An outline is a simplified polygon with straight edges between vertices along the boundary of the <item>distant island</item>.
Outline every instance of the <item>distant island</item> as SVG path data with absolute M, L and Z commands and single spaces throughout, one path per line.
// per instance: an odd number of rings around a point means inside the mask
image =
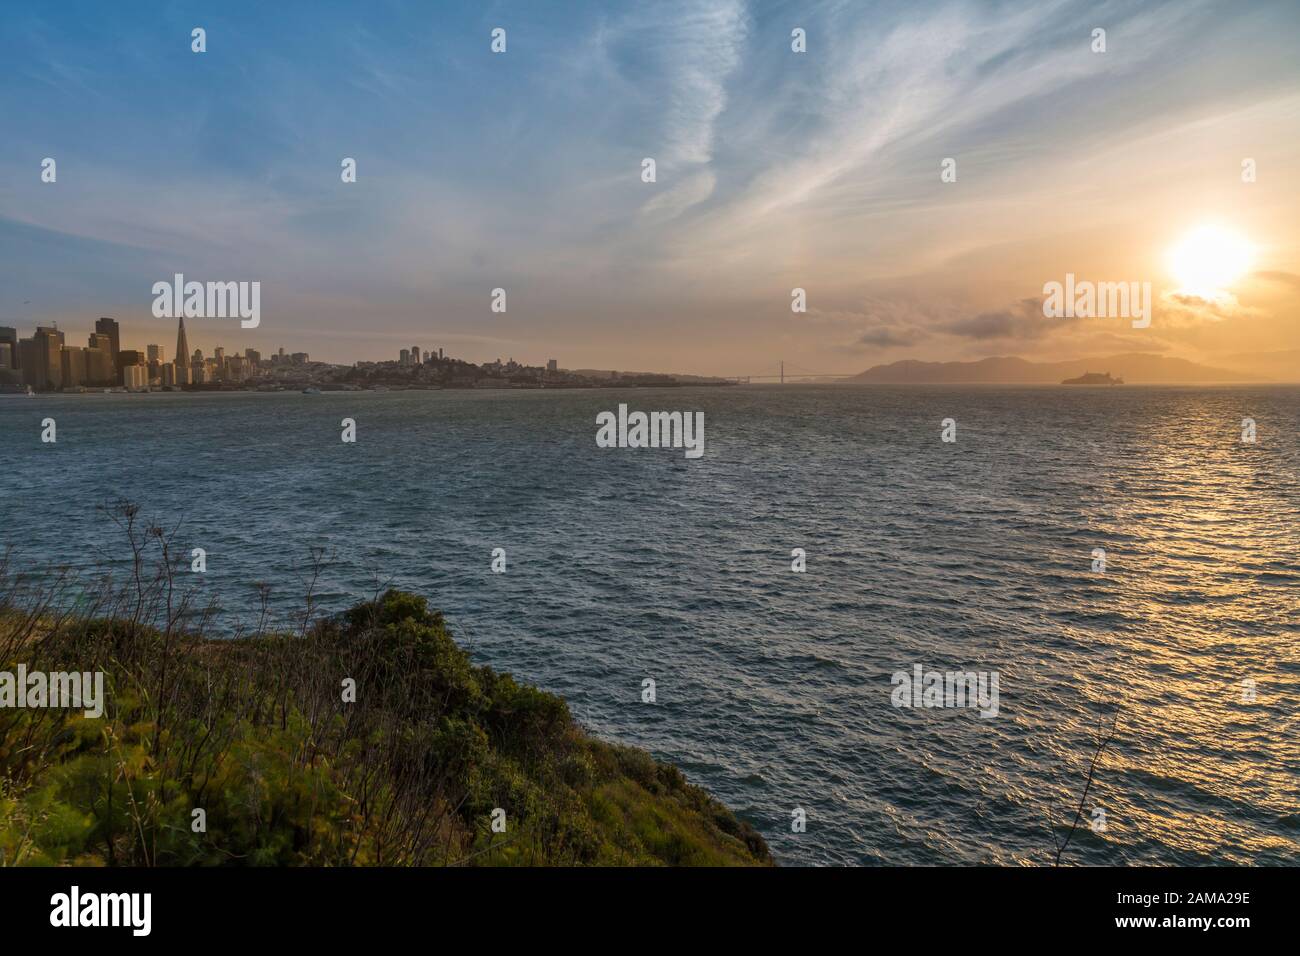
M 1088 372 L 1080 376 L 1063 380 L 1060 384 L 1067 385 L 1121 385 L 1125 383 L 1122 378 L 1112 377 L 1109 372 L 1103 373 Z
M 898 385 L 931 384 L 1057 385 L 1065 378 L 1090 375 L 1089 368 L 1105 367 L 1130 382 L 1146 384 L 1242 383 L 1261 381 L 1258 377 L 1231 369 L 1201 365 L 1185 359 L 1151 353 L 1129 353 L 1055 362 L 1037 362 L 1014 356 L 993 357 L 971 361 L 933 362 L 906 360 L 876 366 L 846 380 L 857 383 Z

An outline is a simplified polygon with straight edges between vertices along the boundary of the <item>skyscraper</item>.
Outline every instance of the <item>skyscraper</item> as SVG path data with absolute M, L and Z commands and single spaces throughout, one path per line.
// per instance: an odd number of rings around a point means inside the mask
M 67 388 L 87 385 L 87 369 L 84 350 L 79 347 L 65 345 L 61 350 L 61 371 L 62 387 Z
M 15 369 L 20 368 L 19 359 L 19 341 L 17 332 L 15 328 L 7 327 L 0 327 L 0 343 L 6 342 L 10 345 L 12 366 L 11 367 Z
M 20 340 L 20 364 L 22 379 L 22 383 L 38 390 L 48 387 L 48 371 L 43 371 L 40 358 L 38 342 L 34 336 Z
M 27 369 L 26 355 L 23 358 L 24 376 L 28 383 L 37 388 L 59 389 L 62 385 L 62 365 L 61 354 L 64 342 L 64 334 L 55 327 L 38 327 L 32 338 L 33 346 L 32 352 L 37 368 Z
M 92 345 L 84 350 L 84 355 L 86 370 L 86 384 L 96 386 L 113 386 L 119 383 L 116 378 L 116 368 L 108 347 L 107 336 L 100 336 L 104 343 L 102 347 Z M 96 336 L 92 336 L 92 341 L 96 340 Z
M 190 355 L 184 323 L 183 314 L 179 320 L 177 343 L 175 355 L 178 363 L 183 364 L 187 362 Z
M 60 388 L 62 381 L 61 356 L 64 334 L 55 328 L 39 327 L 32 337 L 21 340 L 19 352 L 23 383 L 39 390 Z
M 100 317 L 95 324 L 95 332 L 109 335 L 110 343 L 110 353 L 116 367 L 118 363 L 118 356 L 120 349 L 120 329 L 119 324 L 116 320 L 106 317 Z

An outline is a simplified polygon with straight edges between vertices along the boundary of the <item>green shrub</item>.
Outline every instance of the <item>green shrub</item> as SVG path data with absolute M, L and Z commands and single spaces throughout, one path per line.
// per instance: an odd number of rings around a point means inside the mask
M 50 710 L 0 710 L 0 865 L 752 865 L 772 862 L 762 838 L 680 774 L 642 751 L 595 741 L 574 724 L 564 700 L 472 662 L 421 596 L 390 591 L 300 632 L 218 640 L 138 624 L 138 613 L 52 621 L 0 608 L 0 669 L 103 670 L 112 692 L 102 718 Z M 499 807 L 506 812 L 506 832 L 492 832 L 491 815 Z M 343 679 L 356 680 L 356 702 L 342 701 Z M 196 832 L 194 810 L 204 810 L 206 828 Z

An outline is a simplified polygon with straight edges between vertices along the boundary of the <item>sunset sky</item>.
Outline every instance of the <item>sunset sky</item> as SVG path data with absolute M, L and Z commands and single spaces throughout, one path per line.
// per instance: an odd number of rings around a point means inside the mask
M 260 280 L 263 321 L 255 332 L 218 318 L 188 323 L 190 346 L 304 350 L 325 361 L 391 358 L 411 343 L 478 361 L 510 357 L 535 364 L 746 375 L 784 361 L 810 371 L 851 372 L 900 358 L 961 359 L 1013 354 L 1045 360 L 1155 350 L 1212 364 L 1229 353 L 1300 349 L 1300 6 L 1293 2 L 1049 3 L 779 3 L 732 1 L 530 3 L 369 3 L 361 15 L 327 3 L 177 3 L 160 10 L 98 2 L 10 6 L 0 32 L 0 325 L 59 324 L 80 345 L 100 314 L 120 319 L 127 348 L 158 341 L 172 358 L 175 324 L 151 318 L 151 285 L 180 271 L 193 280 Z M 1114 319 L 1045 319 L 1039 302 L 1044 284 L 1071 272 L 1084 279 L 1152 282 L 1158 303 L 1150 329 Z M 1205 226 L 1246 244 L 1245 271 L 1207 299 L 1188 294 L 1170 270 L 1170 250 Z M 791 313 L 790 289 L 807 289 L 808 314 Z M 492 288 L 508 290 L 508 313 L 489 311 Z M 358 183 L 340 182 L 342 158 L 358 160 Z M 208 53 L 191 53 L 190 30 L 206 28 Z M 507 52 L 489 52 L 492 28 L 507 29 Z M 658 182 L 641 182 L 642 157 L 656 158 Z M 40 182 L 43 158 L 57 159 L 57 183 Z M 957 159 L 957 182 L 939 181 L 944 157 Z M 790 31 L 807 30 L 807 53 L 792 53 Z M 1106 53 L 1090 49 L 1096 27 L 1106 29 Z M 1245 158 L 1256 161 L 1257 182 L 1242 183 Z

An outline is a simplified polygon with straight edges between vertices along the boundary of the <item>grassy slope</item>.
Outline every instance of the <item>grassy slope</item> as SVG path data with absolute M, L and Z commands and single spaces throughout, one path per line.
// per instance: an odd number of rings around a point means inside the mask
M 0 670 L 104 670 L 108 687 L 106 715 L 95 720 L 61 709 L 0 709 L 0 864 L 179 865 L 752 865 L 772 862 L 763 838 L 675 770 L 638 750 L 596 741 L 574 724 L 563 700 L 474 664 L 420 597 L 393 591 L 302 634 L 216 641 L 113 620 L 40 623 L 13 614 L 0 623 Z M 505 833 L 493 832 L 490 822 L 495 807 L 506 811 Z M 342 700 L 346 678 L 356 681 L 356 702 Z M 195 808 L 206 814 L 206 832 L 194 832 Z

